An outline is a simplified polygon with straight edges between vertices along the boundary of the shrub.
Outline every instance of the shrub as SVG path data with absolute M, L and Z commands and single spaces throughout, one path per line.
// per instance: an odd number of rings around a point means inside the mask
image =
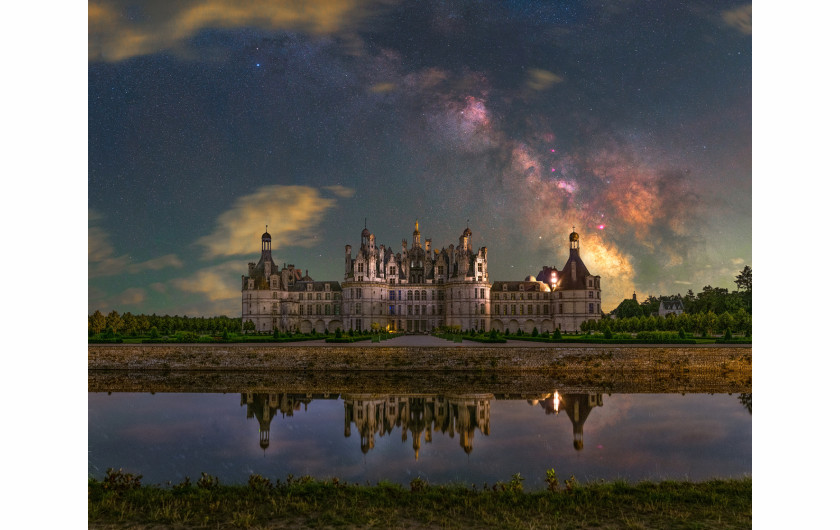
M 545 481 L 547 484 L 548 491 L 555 492 L 559 491 L 559 480 L 557 479 L 555 470 L 552 468 L 546 471 L 546 476 Z
M 250 474 L 248 481 L 248 485 L 250 489 L 260 491 L 268 491 L 272 489 L 272 484 L 270 480 L 258 474 Z
M 215 477 L 204 472 L 202 472 L 200 477 L 196 484 L 198 488 L 203 489 L 211 489 L 218 488 L 219 484 L 219 478 Z
M 124 472 L 120 469 L 115 471 L 111 468 L 108 468 L 102 484 L 104 490 L 123 491 L 138 489 L 142 486 L 140 483 L 142 476 Z
M 608 325 L 604 331 L 604 335 L 603 333 L 605 339 L 612 339 L 613 337 L 613 335 L 611 330 Z
M 558 339 L 558 340 L 562 338 L 560 328 L 556 328 L 552 336 L 553 339 Z
M 539 336 L 539 332 L 536 325 L 532 331 L 531 336 L 533 337 L 537 337 Z
M 419 477 L 410 480 L 410 492 L 421 492 L 427 489 L 429 485 L 428 482 Z

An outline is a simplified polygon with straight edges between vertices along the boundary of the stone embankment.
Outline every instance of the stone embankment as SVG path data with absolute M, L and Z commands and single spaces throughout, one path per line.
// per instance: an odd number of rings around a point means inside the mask
M 89 345 L 89 391 L 184 391 L 189 388 L 207 391 L 241 391 L 244 387 L 253 390 L 321 388 L 332 391 L 417 391 L 442 385 L 467 391 L 504 392 L 505 388 L 550 388 L 561 386 L 620 392 L 751 392 L 751 347 L 711 346 L 556 346 L 502 347 L 484 346 L 458 347 L 371 347 L 221 344 L 180 344 L 176 345 Z

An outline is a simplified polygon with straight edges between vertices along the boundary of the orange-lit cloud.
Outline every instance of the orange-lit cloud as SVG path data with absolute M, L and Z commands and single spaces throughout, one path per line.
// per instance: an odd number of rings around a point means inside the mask
M 217 265 L 197 270 L 191 276 L 170 280 L 172 286 L 184 292 L 200 294 L 211 302 L 226 301 L 236 301 L 241 300 L 241 286 L 238 277 L 248 269 L 239 261 L 228 261 Z M 231 304 L 234 309 L 238 307 L 238 303 Z
M 337 199 L 320 194 L 319 188 L 304 186 L 290 186 L 272 185 L 260 188 L 254 193 L 237 199 L 232 208 L 219 216 L 212 233 L 199 239 L 197 243 L 205 248 L 205 258 L 253 254 L 260 246 L 260 238 L 267 225 L 272 238 L 272 247 L 296 246 L 309 247 L 317 244 L 318 228 L 326 212 L 337 204 Z M 349 197 L 353 190 L 340 186 L 329 186 L 328 190 L 340 197 Z
M 370 93 L 385 93 L 390 92 L 396 89 L 396 84 L 392 83 L 382 82 L 384 83 L 378 83 L 369 88 Z
M 725 23 L 733 27 L 742 33 L 747 35 L 751 35 L 752 17 L 752 6 L 751 5 L 744 5 L 731 10 L 724 11 L 722 14 L 723 19 Z
M 266 30 L 298 31 L 318 35 L 352 35 L 362 22 L 391 1 L 385 0 L 248 0 L 189 0 L 160 4 L 147 3 L 142 5 L 143 16 L 128 17 L 122 10 L 126 7 L 119 1 L 93 0 L 88 3 L 89 60 L 118 61 L 137 56 L 169 50 L 177 50 L 188 39 L 207 28 L 222 29 L 248 27 Z
M 119 306 L 139 304 L 146 299 L 146 291 L 141 288 L 128 288 L 118 295 L 115 299 L 115 305 Z
M 91 209 L 89 213 L 88 242 L 88 274 L 90 278 L 126 274 L 134 274 L 149 270 L 159 270 L 170 267 L 177 268 L 183 266 L 181 261 L 175 254 L 169 254 L 141 262 L 133 262 L 128 254 L 117 256 L 114 248 L 106 231 L 96 223 L 103 217 Z
M 550 71 L 536 68 L 532 68 L 528 70 L 528 78 L 525 84 L 531 89 L 541 91 L 548 89 L 555 85 L 564 81 L 564 78 Z

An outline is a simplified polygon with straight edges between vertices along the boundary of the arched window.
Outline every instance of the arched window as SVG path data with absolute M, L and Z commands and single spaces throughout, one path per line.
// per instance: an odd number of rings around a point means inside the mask
M 423 300 L 427 300 L 427 293 L 424 289 L 421 294 L 421 299 Z
M 409 290 L 407 292 L 407 300 L 412 301 L 413 301 L 413 291 Z

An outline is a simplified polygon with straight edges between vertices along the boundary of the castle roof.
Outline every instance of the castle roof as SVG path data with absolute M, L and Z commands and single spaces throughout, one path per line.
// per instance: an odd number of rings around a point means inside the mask
M 586 279 L 590 274 L 582 260 L 577 249 L 570 250 L 570 255 L 565 265 L 558 275 L 558 288 L 561 290 L 574 290 L 587 288 Z M 572 279 L 572 264 L 575 263 L 575 280 Z
M 528 292 L 541 292 L 548 291 L 549 287 L 545 283 L 538 281 L 494 281 L 491 287 L 491 292 L 500 291 L 504 291 L 507 286 L 506 292 L 517 292 L 521 291 Z

